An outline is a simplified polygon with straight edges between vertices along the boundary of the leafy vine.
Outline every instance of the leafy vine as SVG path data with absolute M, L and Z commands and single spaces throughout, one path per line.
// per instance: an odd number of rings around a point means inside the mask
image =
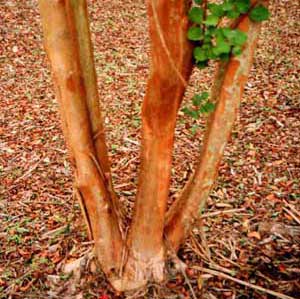
M 247 34 L 240 30 L 235 28 L 231 28 L 228 24 L 230 19 L 235 20 L 244 15 L 248 15 L 251 21 L 256 22 L 261 22 L 267 20 L 270 15 L 268 8 L 261 4 L 252 6 L 250 0 L 224 0 L 220 3 L 210 3 L 206 0 L 194 0 L 194 4 L 188 13 L 188 17 L 192 24 L 187 33 L 187 38 L 195 44 L 193 55 L 195 64 L 200 70 L 208 66 L 209 61 L 213 60 L 224 61 L 228 61 L 231 55 L 237 56 L 242 53 L 243 47 L 247 40 Z M 199 118 L 200 114 L 213 112 L 215 104 L 209 101 L 209 95 L 206 91 L 202 93 L 194 95 L 192 99 L 193 108 L 185 107 L 182 109 L 183 113 L 190 116 L 195 119 Z

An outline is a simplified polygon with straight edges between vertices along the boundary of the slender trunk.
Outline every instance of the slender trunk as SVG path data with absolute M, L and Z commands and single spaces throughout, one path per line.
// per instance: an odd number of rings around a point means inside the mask
M 244 16 L 240 21 L 238 25 L 239 29 L 247 33 L 248 39 L 242 54 L 239 56 L 230 58 L 229 62 L 220 64 L 212 91 L 212 100 L 217 102 L 216 108 L 209 119 L 206 134 L 204 139 L 198 166 L 194 174 L 188 182 L 181 195 L 168 212 L 165 229 L 165 236 L 176 251 L 188 234 L 193 224 L 199 217 L 201 209 L 204 205 L 216 178 L 219 165 L 232 128 L 243 92 L 244 87 L 251 68 L 255 48 L 261 25 L 250 21 L 248 16 Z
M 39 0 L 44 32 L 45 47 L 51 64 L 53 77 L 56 88 L 56 95 L 61 106 L 60 110 L 62 117 L 65 136 L 74 158 L 76 170 L 76 184 L 81 197 L 95 245 L 96 253 L 103 270 L 109 277 L 114 276 L 120 265 L 122 240 L 115 214 L 110 201 L 110 196 L 106 182 L 101 173 L 101 166 L 108 167 L 105 161 L 106 149 L 95 145 L 93 141 L 93 133 L 103 128 L 97 121 L 99 113 L 97 106 L 96 83 L 92 58 L 83 59 L 83 49 L 79 51 L 78 39 L 84 39 L 83 35 L 87 34 L 84 20 L 82 27 L 76 25 L 74 19 L 77 7 L 75 1 Z M 86 18 L 82 15 L 76 15 L 77 18 Z M 82 46 L 86 47 L 86 42 L 83 41 Z M 103 165 L 99 166 L 104 161 Z
M 73 15 L 74 24 L 75 28 L 74 28 L 77 40 L 78 53 L 82 72 L 82 76 L 86 92 L 86 99 L 94 145 L 96 154 L 94 158 L 97 158 L 99 169 L 107 187 L 107 191 L 109 192 L 115 214 L 118 215 L 119 226 L 121 230 L 121 214 L 119 204 L 115 193 L 113 189 L 108 153 L 100 106 L 100 102 L 97 85 L 97 80 L 94 61 L 93 49 L 90 36 L 91 36 L 89 27 L 89 23 L 86 0 L 70 0 L 70 10 Z
M 154 0 L 148 2 L 148 9 L 150 24 L 150 35 L 152 44 L 151 53 L 152 63 L 147 87 L 147 91 L 142 108 L 142 136 L 141 165 L 136 203 L 131 230 L 128 241 L 129 255 L 126 272 L 127 278 L 132 281 L 132 288 L 142 285 L 148 280 L 152 278 L 157 281 L 163 278 L 164 259 L 163 240 L 163 231 L 165 214 L 169 188 L 175 125 L 177 112 L 181 102 L 192 67 L 191 47 L 186 38 L 188 24 L 187 17 L 187 1 L 183 0 L 173 2 L 168 0 Z

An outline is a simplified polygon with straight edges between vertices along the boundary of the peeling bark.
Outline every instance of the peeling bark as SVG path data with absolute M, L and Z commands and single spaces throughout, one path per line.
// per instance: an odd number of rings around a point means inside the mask
M 136 203 L 133 220 L 128 243 L 129 251 L 129 259 L 126 272 L 130 281 L 134 275 L 136 286 L 144 284 L 150 277 L 159 282 L 163 277 L 164 261 L 163 238 L 163 230 L 166 207 L 169 190 L 172 155 L 176 117 L 186 86 L 186 82 L 190 75 L 192 67 L 192 48 L 186 37 L 188 25 L 187 14 L 187 1 L 183 0 L 174 2 L 167 0 L 148 1 L 148 7 L 150 34 L 152 44 L 151 53 L 151 66 L 146 95 L 142 106 L 142 136 L 141 165 Z
M 217 103 L 215 111 L 212 114 L 208 121 L 207 129 L 202 148 L 199 161 L 195 172 L 185 187 L 180 196 L 172 206 L 167 215 L 165 230 L 165 236 L 176 251 L 187 236 L 196 220 L 200 217 L 200 212 L 208 197 L 217 175 L 218 167 L 222 157 L 224 149 L 229 138 L 243 92 L 244 86 L 248 77 L 251 68 L 255 48 L 261 25 L 261 24 L 251 22 L 247 15 L 240 20 L 237 27 L 248 35 L 248 39 L 241 55 L 236 57 L 231 57 L 229 62 L 220 64 L 217 72 L 212 90 L 212 101 Z
M 95 251 L 104 272 L 110 277 L 119 269 L 122 241 L 117 219 L 110 201 L 110 195 L 106 183 L 101 175 L 93 157 L 99 157 L 98 163 L 105 161 L 106 149 L 101 146 L 95 146 L 93 139 L 93 132 L 101 126 L 97 105 L 96 84 L 92 57 L 83 59 L 83 52 L 89 48 L 84 40 L 80 41 L 83 48 L 80 54 L 78 43 L 79 38 L 86 34 L 83 29 L 85 25 L 82 26 L 78 34 L 74 20 L 74 8 L 76 3 L 71 1 L 41 0 L 39 2 L 44 32 L 45 47 L 51 64 L 53 77 L 63 122 L 64 134 L 73 156 L 76 169 L 76 184 L 82 198 L 83 205 L 87 212 L 87 217 L 92 235 L 95 241 Z M 104 162 L 103 167 L 109 167 L 105 164 Z
M 161 281 L 164 277 L 165 244 L 164 239 L 176 250 L 188 234 L 193 224 L 199 216 L 199 207 L 203 206 L 213 185 L 221 158 L 232 128 L 244 87 L 251 67 L 260 25 L 251 22 L 247 16 L 238 20 L 238 28 L 248 34 L 248 40 L 240 57 L 230 57 L 229 63 L 220 63 L 212 91 L 212 101 L 218 103 L 208 122 L 208 126 L 201 153 L 199 163 L 194 174 L 188 182 L 181 195 L 166 215 L 166 208 L 169 191 L 172 156 L 176 118 L 192 68 L 192 47 L 186 37 L 188 27 L 187 12 L 190 4 L 190 0 L 148 0 L 149 25 L 151 42 L 151 65 L 146 94 L 142 109 L 142 135 L 141 164 L 137 197 L 131 229 L 126 244 L 123 239 L 120 214 L 117 201 L 112 185 L 109 161 L 101 115 L 88 21 L 86 0 L 39 0 L 44 32 L 45 46 L 51 65 L 56 94 L 59 103 L 63 130 L 68 146 L 76 177 L 74 189 L 80 202 L 90 236 L 95 242 L 95 251 L 102 269 L 115 289 L 121 291 L 134 289 L 143 286 L 150 280 Z

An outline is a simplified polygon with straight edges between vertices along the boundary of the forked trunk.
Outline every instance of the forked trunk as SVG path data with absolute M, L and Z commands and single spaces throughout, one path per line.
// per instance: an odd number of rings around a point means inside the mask
M 208 127 L 198 165 L 194 174 L 178 199 L 165 216 L 169 190 L 176 117 L 192 68 L 192 47 L 186 37 L 188 27 L 187 12 L 191 2 L 187 0 L 148 0 L 148 8 L 151 45 L 151 66 L 146 95 L 142 106 L 142 137 L 141 160 L 137 198 L 131 227 L 128 238 L 124 241 L 118 203 L 112 187 L 110 169 L 101 116 L 85 0 L 39 0 L 44 32 L 45 46 L 51 64 L 56 93 L 59 103 L 63 129 L 75 171 L 75 185 L 89 231 L 90 238 L 94 239 L 96 255 L 105 274 L 115 288 L 120 291 L 133 289 L 143 286 L 150 280 L 161 281 L 164 276 L 165 249 L 170 244 L 176 251 L 189 232 L 195 219 L 199 217 L 199 206 L 203 206 L 216 177 L 218 167 L 234 121 L 247 77 L 249 73 L 260 25 L 251 22 L 247 16 L 239 20 L 238 27 L 248 34 L 248 40 L 241 56 L 230 58 L 229 62 L 220 64 L 211 97 L 218 105 L 209 120 Z

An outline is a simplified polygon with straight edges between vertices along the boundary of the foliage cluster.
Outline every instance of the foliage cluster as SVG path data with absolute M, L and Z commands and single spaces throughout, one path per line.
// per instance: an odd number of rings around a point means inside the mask
M 228 24 L 230 20 L 235 20 L 244 15 L 248 15 L 252 22 L 261 22 L 268 19 L 270 14 L 268 9 L 260 3 L 252 8 L 250 0 L 224 0 L 220 3 L 208 3 L 204 0 L 194 0 L 195 5 L 189 10 L 188 17 L 192 24 L 187 33 L 187 38 L 195 43 L 193 54 L 194 61 L 196 66 L 201 69 L 207 67 L 210 60 L 227 61 L 231 55 L 237 56 L 241 54 L 243 47 L 247 40 L 247 34 L 238 29 L 232 28 Z M 208 100 L 209 97 L 207 92 L 195 95 L 192 99 L 193 108 L 182 108 L 184 113 L 197 119 L 201 113 L 208 113 L 214 110 L 214 104 Z

